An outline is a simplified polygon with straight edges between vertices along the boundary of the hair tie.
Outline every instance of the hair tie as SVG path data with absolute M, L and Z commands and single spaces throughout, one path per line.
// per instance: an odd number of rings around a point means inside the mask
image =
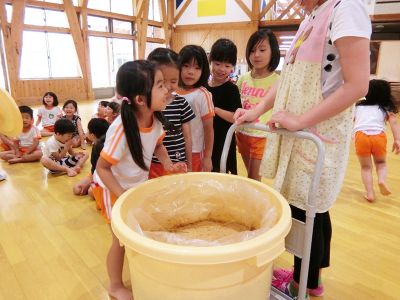
M 120 100 L 125 101 L 129 104 L 131 104 L 131 100 L 130 99 L 126 97 L 122 97 L 122 99 Z

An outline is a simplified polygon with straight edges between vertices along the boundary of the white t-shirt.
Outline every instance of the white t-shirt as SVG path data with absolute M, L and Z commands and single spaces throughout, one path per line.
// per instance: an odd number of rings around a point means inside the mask
M 192 153 L 199 153 L 203 152 L 204 148 L 204 130 L 203 121 L 210 118 L 214 118 L 214 108 L 212 98 L 212 94 L 208 90 L 203 87 L 200 87 L 188 92 L 183 90 L 178 90 L 177 94 L 185 98 L 190 105 L 195 115 L 195 118 L 191 120 L 190 126 L 191 130 L 192 146 Z
M 38 116 L 42 118 L 41 120 L 42 124 L 43 127 L 50 126 L 54 125 L 54 124 L 58 118 L 59 118 L 62 116 L 62 112 L 60 108 L 57 106 L 54 107 L 50 109 L 48 109 L 43 106 L 44 107 L 40 107 L 38 111 Z
M 46 141 L 42 150 L 43 151 L 43 155 L 50 158 L 52 153 L 58 153 L 62 151 L 64 149 L 65 145 L 57 140 L 53 134 L 47 141 Z
M 106 139 L 100 156 L 111 164 L 111 171 L 119 183 L 125 190 L 135 186 L 140 183 L 147 180 L 149 171 L 143 170 L 134 162 L 127 142 L 121 116 L 118 116 L 110 126 L 106 134 Z M 152 127 L 148 128 L 140 128 L 140 133 L 143 150 L 143 154 L 145 165 L 150 169 L 151 160 L 155 149 L 157 145 L 161 144 L 165 134 L 161 122 L 154 118 Z M 104 188 L 107 188 L 95 171 L 93 175 L 93 180 Z
M 18 137 L 17 139 L 19 142 L 19 147 L 26 148 L 28 148 L 32 146 L 34 142 L 35 139 L 38 140 L 41 138 L 40 132 L 37 127 L 32 125 L 30 129 L 26 132 L 22 132 Z
M 355 112 L 355 117 L 353 133 L 360 131 L 368 135 L 375 135 L 379 134 L 385 130 L 385 122 L 387 115 L 382 109 L 380 109 L 378 105 L 357 105 Z
M 369 17 L 365 3 L 361 0 L 341 0 L 334 9 L 331 19 L 330 25 L 327 32 L 322 69 L 321 84 L 323 97 L 325 98 L 335 91 L 339 87 L 343 84 L 343 78 L 340 63 L 339 54 L 334 44 L 334 42 L 340 38 L 348 36 L 361 37 L 370 39 L 372 30 L 371 21 Z M 315 9 L 307 18 L 312 18 L 320 12 L 322 8 L 330 2 L 336 0 L 328 0 L 320 6 Z

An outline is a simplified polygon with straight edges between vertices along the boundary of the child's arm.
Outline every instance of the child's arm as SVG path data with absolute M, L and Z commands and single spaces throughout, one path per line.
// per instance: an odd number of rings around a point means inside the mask
M 187 171 L 187 166 L 186 164 L 182 162 L 174 163 L 172 162 L 165 147 L 162 143 L 159 143 L 156 147 L 154 151 L 154 153 L 162 165 L 165 170 L 171 173 L 186 173 Z
M 192 171 L 192 140 L 191 135 L 190 122 L 187 122 L 182 124 L 182 132 L 184 137 L 185 143 L 185 151 L 187 163 L 187 167 L 189 173 L 190 172 Z
M 157 144 L 155 149 L 154 152 L 155 155 L 158 159 L 164 168 L 166 170 L 170 170 L 173 164 L 171 160 L 165 147 L 162 143 L 158 143 L 160 144 Z
M 70 155 L 75 156 L 77 154 L 73 149 L 72 142 L 73 140 L 72 139 L 67 143 L 70 144 L 69 149 L 65 152 L 68 152 Z
M 72 155 L 70 151 L 72 150 L 72 138 L 71 140 L 66 142 L 64 145 L 64 149 L 63 149 L 59 152 L 51 152 L 53 158 L 57 160 L 60 160 L 66 156 L 67 152 L 71 154 Z
M 245 122 L 252 122 L 256 120 L 260 116 L 264 113 L 268 111 L 273 107 L 279 82 L 279 80 L 277 80 L 267 93 L 253 109 L 247 110 L 243 108 L 237 109 L 234 115 L 235 124 L 241 124 Z
M 391 113 L 388 114 L 388 119 L 391 129 L 393 136 L 393 140 L 392 152 L 396 153 L 394 154 L 399 154 L 400 152 L 400 126 L 397 121 L 395 114 Z
M 41 123 L 42 117 L 43 116 L 39 115 L 38 114 L 37 119 L 35 126 L 37 126 Z
M 213 146 L 214 138 L 213 122 L 213 118 L 208 118 L 204 120 L 203 119 L 204 139 L 204 148 L 203 167 L 203 171 L 208 172 L 212 171 L 212 158 L 211 160 Z
M 118 198 L 121 194 L 125 191 L 116 179 L 111 170 L 111 168 L 112 164 L 107 161 L 103 158 L 99 156 L 96 167 L 96 171 L 102 181 L 105 185 L 111 192 L 113 194 Z
M 86 148 L 86 143 L 85 136 L 82 126 L 81 120 L 79 118 L 77 121 L 77 127 L 81 143 L 81 149 L 85 150 Z
M 215 114 L 226 121 L 232 123 L 234 123 L 234 117 L 233 119 L 234 113 L 234 112 L 229 111 L 222 109 L 218 107 L 215 107 L 214 110 Z
M 19 150 L 19 146 L 20 140 L 17 138 L 13 139 L 12 140 L 12 147 L 11 147 L 14 151 L 14 152 L 17 157 L 21 157 L 21 154 Z

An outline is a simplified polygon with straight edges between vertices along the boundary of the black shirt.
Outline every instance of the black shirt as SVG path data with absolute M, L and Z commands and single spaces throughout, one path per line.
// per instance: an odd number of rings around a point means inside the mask
M 228 81 L 217 87 L 211 87 L 207 84 L 206 88 L 211 92 L 214 106 L 227 111 L 234 112 L 239 108 L 241 108 L 241 100 L 239 91 L 237 86 L 230 81 Z M 227 132 L 232 124 L 229 122 L 216 115 L 215 116 L 213 121 L 214 135 L 214 141 L 212 157 L 213 172 L 220 172 L 220 161 Z M 233 174 L 237 174 L 236 149 L 236 144 L 235 137 L 233 137 L 228 155 L 226 170 Z
M 100 156 L 100 154 L 104 146 L 105 138 L 105 134 L 104 136 L 100 138 L 93 144 L 91 154 L 91 173 L 93 174 L 96 168 L 96 165 L 98 160 Z

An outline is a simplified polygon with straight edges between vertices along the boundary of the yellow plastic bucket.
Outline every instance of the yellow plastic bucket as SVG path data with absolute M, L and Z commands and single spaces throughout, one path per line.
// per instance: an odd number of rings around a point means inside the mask
M 291 216 L 290 209 L 285 199 L 273 189 L 262 183 L 242 177 L 217 173 L 190 173 L 181 175 L 166 176 L 151 180 L 125 192 L 115 204 L 112 213 L 112 229 L 121 242 L 125 247 L 129 265 L 133 292 L 135 300 L 261 300 L 267 299 L 270 291 L 272 272 L 272 261 L 285 250 L 284 240 L 290 229 L 291 223 Z M 184 187 L 186 183 L 193 190 L 192 182 L 198 182 L 199 191 L 188 191 L 188 193 L 197 193 L 201 196 L 207 188 L 207 183 L 210 179 L 216 181 L 226 189 L 226 193 L 220 193 L 221 199 L 231 192 L 231 186 L 245 186 L 255 190 L 260 197 L 256 201 L 270 201 L 276 210 L 278 215 L 277 221 L 268 231 L 248 240 L 226 245 L 219 246 L 201 247 L 170 244 L 156 241 L 138 233 L 127 225 L 128 215 L 131 210 L 142 205 L 144 201 L 148 201 L 148 195 L 156 193 L 172 187 L 172 183 L 178 181 Z M 248 201 L 245 196 L 242 201 Z

